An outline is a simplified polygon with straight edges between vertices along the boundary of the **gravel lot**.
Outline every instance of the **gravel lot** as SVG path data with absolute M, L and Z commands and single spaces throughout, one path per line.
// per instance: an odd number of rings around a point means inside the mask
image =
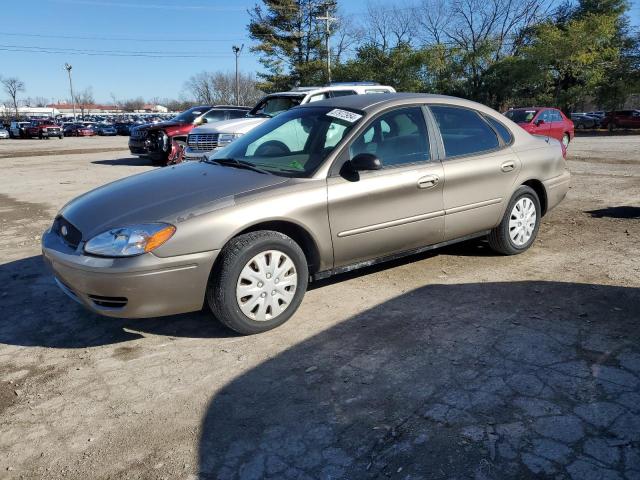
M 527 253 L 514 257 L 494 256 L 480 240 L 332 279 L 315 285 L 292 320 L 277 330 L 253 337 L 235 337 L 204 313 L 145 320 L 113 320 L 90 314 L 61 294 L 43 267 L 38 239 L 63 203 L 93 187 L 152 168 L 147 161 L 129 157 L 126 137 L 0 141 L 0 306 L 0 478 L 290 479 L 307 478 L 487 479 L 502 478 L 640 479 L 640 136 L 609 137 L 577 138 L 570 147 L 571 190 L 566 200 L 543 220 L 537 243 Z

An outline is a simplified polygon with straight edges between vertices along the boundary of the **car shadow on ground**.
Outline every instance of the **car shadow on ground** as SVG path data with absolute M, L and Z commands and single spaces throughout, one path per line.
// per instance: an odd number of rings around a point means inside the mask
M 146 158 L 136 157 L 127 157 L 125 158 L 116 159 L 100 160 L 90 162 L 97 165 L 122 166 L 153 166 L 151 160 Z
M 600 209 L 588 211 L 584 212 L 589 214 L 595 218 L 605 218 L 628 219 L 640 219 L 640 207 L 628 206 L 619 206 L 615 207 L 611 207 Z
M 62 348 L 84 348 L 119 343 L 139 339 L 146 333 L 173 337 L 206 338 L 225 338 L 234 335 L 220 324 L 206 311 L 188 314 L 146 319 L 122 319 L 108 318 L 92 313 L 63 294 L 55 284 L 52 276 L 45 266 L 41 255 L 0 265 L 0 301 L 3 319 L 0 323 L 0 344 Z
M 531 479 L 546 478 L 639 478 L 640 472 L 640 288 L 536 281 L 425 286 L 374 307 L 295 346 L 235 379 L 213 397 L 202 423 L 199 453 L 200 479 L 271 478 L 284 479 L 345 478 L 400 478 L 404 479 L 495 478 Z

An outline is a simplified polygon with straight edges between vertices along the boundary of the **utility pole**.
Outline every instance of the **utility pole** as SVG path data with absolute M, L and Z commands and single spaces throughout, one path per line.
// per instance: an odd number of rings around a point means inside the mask
M 74 122 L 76 122 L 75 97 L 74 99 L 74 97 L 72 83 L 72 78 L 71 73 L 72 69 L 72 65 L 65 63 L 64 68 L 67 70 L 69 78 L 70 90 L 72 103 Z
M 333 2 L 325 4 L 325 15 L 323 16 L 316 17 L 317 20 L 325 20 L 325 46 L 327 54 L 326 64 L 327 68 L 327 75 L 328 83 L 330 84 L 332 80 L 331 75 L 331 51 L 330 47 L 331 23 L 338 19 L 330 16 L 330 7 L 335 5 Z
M 239 57 L 244 47 L 244 43 L 240 47 L 236 46 L 233 46 L 232 49 L 235 55 L 235 95 L 236 105 L 240 106 L 240 90 L 239 67 Z

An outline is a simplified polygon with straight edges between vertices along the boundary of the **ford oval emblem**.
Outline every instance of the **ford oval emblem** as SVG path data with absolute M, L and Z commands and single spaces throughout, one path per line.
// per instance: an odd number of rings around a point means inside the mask
M 61 228 L 61 234 L 66 237 L 68 233 L 68 229 L 67 226 L 63 225 Z

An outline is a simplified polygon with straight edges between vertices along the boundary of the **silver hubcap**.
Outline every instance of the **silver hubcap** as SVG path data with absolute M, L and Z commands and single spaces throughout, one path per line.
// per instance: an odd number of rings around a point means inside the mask
M 569 144 L 569 137 L 568 135 L 564 135 L 562 139 L 562 142 L 565 147 L 567 147 Z
M 248 318 L 258 321 L 266 321 L 274 319 L 283 313 L 290 304 L 295 294 L 297 286 L 297 273 L 293 261 L 283 252 L 276 250 L 268 250 L 260 253 L 251 259 L 242 270 L 238 279 L 236 290 L 236 299 L 241 310 Z
M 512 242 L 517 246 L 525 245 L 531 238 L 533 234 L 537 219 L 536 207 L 531 199 L 527 197 L 521 197 L 515 204 L 511 212 L 509 224 L 509 234 Z

